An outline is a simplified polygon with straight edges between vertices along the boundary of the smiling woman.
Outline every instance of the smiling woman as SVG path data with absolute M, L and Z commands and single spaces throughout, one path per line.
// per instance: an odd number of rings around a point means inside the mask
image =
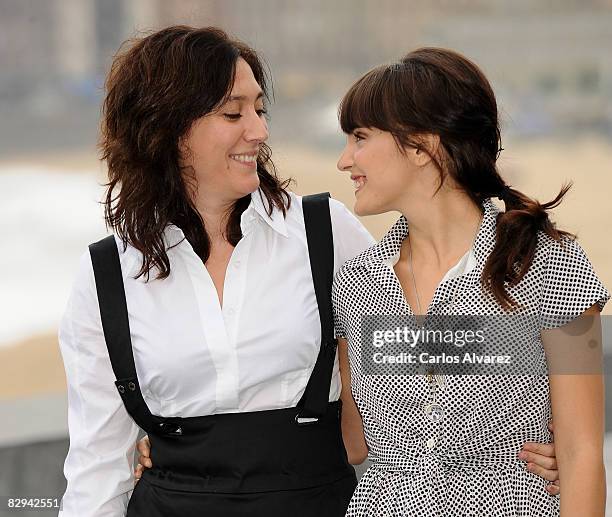
M 192 171 L 195 175 L 195 184 L 206 184 L 206 190 L 192 192 L 192 198 L 196 200 L 196 208 L 203 209 L 209 208 L 211 198 L 230 205 L 237 198 L 241 198 L 256 190 L 260 184 L 257 168 L 257 161 L 261 146 L 269 135 L 265 118 L 264 95 L 248 63 L 241 57 L 236 62 L 235 77 L 231 95 L 223 105 L 208 116 L 196 120 L 186 135 L 179 140 L 179 148 L 181 155 L 179 162 L 182 169 Z
M 159 269 L 159 278 L 166 278 L 170 267 L 162 242 L 162 232 L 170 221 L 181 228 L 201 259 L 206 263 L 210 252 L 210 238 L 226 231 L 230 245 L 236 245 L 240 236 L 240 214 L 248 204 L 249 194 L 261 187 L 270 214 L 274 206 L 284 213 L 291 201 L 285 189 L 290 182 L 278 180 L 271 158 L 271 151 L 265 142 L 268 136 L 264 103 L 268 96 L 268 77 L 262 61 L 254 50 L 240 42 L 231 40 L 220 29 L 212 28 L 197 30 L 186 27 L 171 27 L 131 43 L 114 61 L 106 83 L 107 95 L 104 102 L 101 143 L 102 159 L 108 163 L 109 181 L 106 199 L 106 221 L 124 241 L 128 241 L 143 254 L 143 263 L 139 273 L 148 275 L 153 265 Z M 222 227 L 208 228 L 206 217 L 200 210 L 205 205 L 209 211 L 223 212 Z M 215 199 L 214 206 L 206 204 L 209 199 Z
M 346 515 L 351 517 L 424 516 L 604 516 L 605 478 L 602 455 L 604 411 L 599 313 L 610 297 L 574 236 L 557 228 L 549 215 L 570 188 L 564 186 L 553 200 L 542 204 L 506 183 L 496 167 L 501 147 L 497 102 L 489 82 L 476 64 L 451 49 L 423 48 L 412 51 L 393 64 L 380 65 L 363 76 L 343 96 L 339 121 L 348 141 L 337 166 L 351 175 L 357 187 L 355 211 L 362 216 L 398 211 L 401 216 L 379 243 L 342 266 L 334 281 L 333 297 L 339 341 L 348 347 L 350 363 L 364 364 L 369 355 L 367 316 L 376 315 L 395 316 L 410 328 L 436 332 L 473 316 L 485 324 L 466 325 L 474 335 L 480 327 L 492 329 L 473 354 L 429 355 L 430 339 L 423 339 L 414 351 L 416 369 L 377 368 L 372 376 L 366 367 L 352 369 L 353 391 L 363 422 L 372 465 L 360 480 Z M 561 499 L 550 497 L 533 467 L 523 468 L 525 443 L 550 441 L 547 423 L 552 414 L 555 421 Z M 498 370 L 514 346 L 516 361 L 535 366 L 533 370 Z M 454 364 L 488 366 L 491 370 L 454 370 Z M 505 203 L 504 212 L 490 199 L 495 196 Z M 378 329 L 386 330 L 382 317 Z
M 270 157 L 266 116 L 267 83 L 262 62 L 254 51 L 215 28 L 170 27 L 135 41 L 115 58 L 108 80 L 103 113 L 101 148 L 110 175 L 105 201 L 106 222 L 116 234 L 96 243 L 83 256 L 59 333 L 68 386 L 70 447 L 64 469 L 68 482 L 61 516 L 72 517 L 112 515 L 133 517 L 246 516 L 343 517 L 357 481 L 342 440 L 350 447 L 354 435 L 362 440 L 361 422 L 347 384 L 340 385 L 348 364 L 336 357 L 331 308 L 332 272 L 372 243 L 372 238 L 345 207 L 323 195 L 303 199 L 285 189 L 288 183 L 277 178 Z M 152 463 L 134 489 L 133 457 L 139 428 L 149 433 Z

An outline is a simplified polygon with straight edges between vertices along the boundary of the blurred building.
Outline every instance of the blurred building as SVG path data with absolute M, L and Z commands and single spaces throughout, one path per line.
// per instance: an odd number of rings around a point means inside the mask
M 298 101 L 324 118 L 353 79 L 374 65 L 391 60 L 416 47 L 425 45 L 448 46 L 465 53 L 482 66 L 493 82 L 507 117 L 507 132 L 516 136 L 570 135 L 578 130 L 610 135 L 612 131 L 612 59 L 612 4 L 610 0 L 517 2 L 473 0 L 452 1 L 396 0 L 311 0 L 307 2 L 276 0 L 176 1 L 148 0 L 1 0 L 0 9 L 0 115 L 0 151 L 15 150 L 23 140 L 23 117 L 36 119 L 62 121 L 66 131 L 36 135 L 35 142 L 40 146 L 78 143 L 79 138 L 91 139 L 91 123 L 97 118 L 103 80 L 112 56 L 122 41 L 140 31 L 177 23 L 221 26 L 262 51 L 273 71 L 276 99 L 280 106 Z M 311 136 L 312 114 L 294 117 L 295 134 Z M 71 120 L 76 113 L 81 120 Z

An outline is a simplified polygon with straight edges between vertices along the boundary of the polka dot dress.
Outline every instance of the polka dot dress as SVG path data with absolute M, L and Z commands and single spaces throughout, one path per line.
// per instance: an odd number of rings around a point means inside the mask
M 408 233 L 407 221 L 402 216 L 380 242 L 346 263 L 336 275 L 333 289 L 336 335 L 348 339 L 352 379 L 352 392 L 362 415 L 372 465 L 361 478 L 347 512 L 347 516 L 417 516 L 421 517 L 448 516 L 559 516 L 559 498 L 544 491 L 547 481 L 527 471 L 517 455 L 524 441 L 549 442 L 551 438 L 547 425 L 551 415 L 546 359 L 540 337 L 540 330 L 560 326 L 575 318 L 597 302 L 602 309 L 609 296 L 579 244 L 569 238 L 558 243 L 541 232 L 532 266 L 520 283 L 508 289 L 510 295 L 530 314 L 536 314 L 521 332 L 529 341 L 524 352 L 540 375 L 443 375 L 444 383 L 437 388 L 437 400 L 444 408 L 444 418 L 432 419 L 425 409 L 431 401 L 431 383 L 426 376 L 391 373 L 366 374 L 362 364 L 362 322 L 364 316 L 383 315 L 410 316 L 412 312 L 390 264 Z M 469 272 L 444 280 L 436 290 L 427 314 L 502 315 L 503 310 L 491 295 L 482 288 L 480 280 L 483 267 L 494 245 L 498 208 L 489 200 L 485 200 L 483 220 L 473 246 L 476 264 Z

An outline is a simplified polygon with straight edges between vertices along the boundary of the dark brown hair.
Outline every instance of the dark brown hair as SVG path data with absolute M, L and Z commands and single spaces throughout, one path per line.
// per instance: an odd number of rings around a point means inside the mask
M 187 133 L 195 121 L 219 108 L 231 93 L 237 60 L 240 56 L 249 64 L 267 102 L 269 98 L 269 77 L 262 61 L 256 52 L 245 44 L 229 38 L 225 32 L 215 27 L 199 28 L 172 26 L 135 40 L 128 40 L 115 57 L 105 85 L 107 94 L 103 102 L 100 146 L 102 159 L 107 162 L 109 179 L 104 203 L 106 222 L 125 243 L 129 243 L 143 254 L 142 266 L 136 278 L 146 274 L 147 281 L 151 268 L 158 267 L 158 278 L 166 278 L 171 270 L 163 236 L 166 225 L 172 223 L 179 227 L 203 262 L 207 261 L 210 251 L 210 241 L 202 220 L 189 195 L 191 178 L 179 165 L 179 139 Z M 276 206 L 285 216 L 291 201 L 286 189 L 290 182 L 279 179 L 271 159 L 271 149 L 264 144 L 257 159 L 257 170 L 269 215 Z M 229 216 L 226 230 L 228 240 L 234 245 L 241 239 L 240 216 L 250 203 L 250 195 L 236 201 Z
M 407 147 L 414 147 L 430 154 L 440 173 L 440 188 L 447 174 L 480 206 L 486 197 L 499 197 L 505 202 L 506 210 L 497 219 L 496 244 L 484 267 L 482 281 L 504 308 L 509 309 L 518 306 L 505 290 L 505 282 L 512 286 L 520 282 L 532 263 L 538 239 L 538 231 L 542 231 L 557 241 L 572 234 L 556 229 L 546 212 L 557 206 L 572 185 L 564 185 L 558 195 L 549 203 L 541 203 L 506 185 L 495 165 L 502 149 L 497 104 L 492 88 L 481 70 L 471 61 L 454 51 L 438 48 L 421 48 L 408 54 L 397 63 L 377 67 L 366 74 L 353 85 L 342 100 L 339 113 L 341 129 L 349 135 L 358 127 L 371 127 L 390 132 L 401 150 Z M 434 157 L 419 137 L 428 134 L 439 136 L 441 151 Z

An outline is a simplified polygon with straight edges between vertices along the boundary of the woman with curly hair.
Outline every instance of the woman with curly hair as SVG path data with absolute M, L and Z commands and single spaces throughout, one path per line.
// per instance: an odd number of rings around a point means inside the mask
M 350 435 L 362 432 L 356 409 L 350 399 L 340 417 L 341 383 L 335 345 L 330 297 L 333 271 L 372 243 L 372 237 L 343 205 L 324 196 L 300 198 L 287 190 L 288 183 L 277 179 L 270 157 L 266 116 L 267 77 L 257 53 L 216 28 L 170 27 L 138 40 L 116 57 L 106 83 L 101 142 L 102 156 L 108 166 L 109 182 L 105 201 L 106 221 L 115 234 L 91 246 L 83 257 L 59 334 L 68 382 L 70 447 L 64 468 L 68 483 L 61 516 L 230 516 L 245 515 L 343 516 L 356 483 L 354 469 L 348 464 L 342 435 L 352 461 Z M 148 433 L 154 467 L 146 471 L 134 490 L 133 458 L 139 427 Z

